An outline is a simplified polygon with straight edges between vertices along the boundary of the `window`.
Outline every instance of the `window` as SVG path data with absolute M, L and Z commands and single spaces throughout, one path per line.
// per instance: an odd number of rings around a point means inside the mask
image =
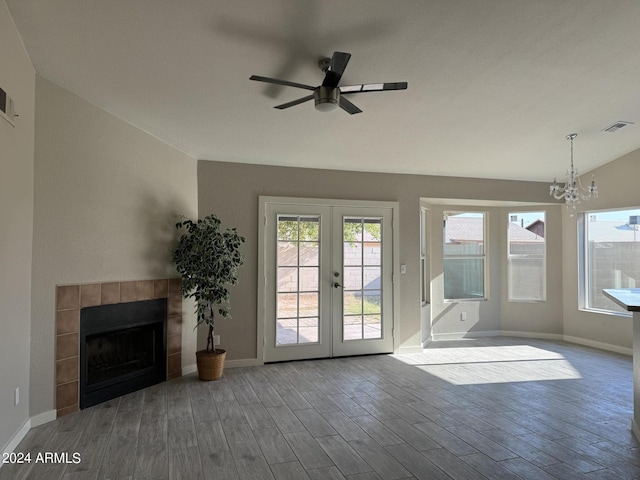
M 609 313 L 628 313 L 623 308 L 603 295 L 602 289 L 611 288 L 636 288 L 640 286 L 640 221 L 640 209 L 625 209 L 627 210 L 585 212 L 581 217 L 580 228 L 583 244 L 581 252 L 581 305 L 586 309 Z
M 486 233 L 485 222 L 486 214 L 471 212 L 445 212 L 444 217 L 443 242 L 444 284 L 444 300 L 484 299 L 486 297 L 485 290 L 486 256 L 485 241 Z
M 507 233 L 508 245 L 507 257 L 508 287 L 508 301 L 544 301 L 546 296 L 546 275 L 545 212 L 513 212 L 508 215 L 509 220 Z

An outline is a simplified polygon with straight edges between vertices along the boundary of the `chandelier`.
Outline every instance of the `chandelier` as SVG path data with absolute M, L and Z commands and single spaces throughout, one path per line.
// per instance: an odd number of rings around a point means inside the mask
M 550 188 L 550 194 L 557 200 L 564 198 L 568 209 L 569 205 L 575 209 L 577 204 L 583 200 L 587 200 L 593 197 L 597 199 L 598 195 L 597 187 L 595 183 L 595 175 L 593 175 L 589 186 L 585 188 L 580 181 L 578 170 L 574 168 L 573 157 L 573 140 L 577 137 L 577 133 L 573 133 L 566 136 L 566 139 L 571 140 L 571 161 L 570 168 L 567 172 L 566 177 L 566 182 L 564 186 L 559 185 L 555 178 Z

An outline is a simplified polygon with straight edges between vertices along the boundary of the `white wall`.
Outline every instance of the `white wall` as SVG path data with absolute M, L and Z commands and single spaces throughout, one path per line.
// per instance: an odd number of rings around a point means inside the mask
M 29 418 L 29 366 L 31 303 L 31 250 L 33 230 L 34 109 L 35 99 L 35 72 L 10 15 L 4 0 L 0 0 L 0 86 L 14 98 L 19 115 L 15 128 L 0 117 L 0 345 L 0 453 L 5 448 Z M 16 388 L 20 388 L 20 404 L 14 407 L 14 393 Z
M 640 150 L 636 150 L 585 175 L 582 181 L 590 181 L 591 173 L 595 173 L 599 191 L 599 198 L 583 202 L 576 211 L 563 209 L 563 285 L 564 299 L 563 308 L 564 332 L 566 336 L 586 339 L 596 344 L 621 346 L 628 349 L 632 349 L 632 320 L 626 317 L 581 311 L 578 307 L 578 261 L 577 248 L 578 242 L 577 219 L 580 212 L 603 209 L 618 209 L 640 207 L 640 187 L 638 181 L 640 177 Z
M 400 276 L 400 318 L 396 329 L 397 343 L 404 349 L 420 348 L 423 340 L 423 313 L 421 304 L 419 270 L 419 216 L 422 197 L 443 198 L 467 198 L 472 200 L 536 202 L 541 203 L 548 200 L 548 185 L 535 182 L 501 181 L 481 179 L 371 173 L 265 166 L 207 161 L 199 161 L 198 166 L 198 205 L 200 217 L 215 212 L 227 227 L 235 227 L 248 239 L 243 248 L 246 261 L 240 272 L 240 282 L 232 291 L 232 322 L 218 322 L 216 329 L 222 336 L 229 360 L 255 359 L 257 354 L 257 324 L 264 320 L 257 315 L 258 195 L 339 199 L 398 201 L 400 206 L 399 221 L 400 236 L 399 262 L 407 265 L 407 273 Z M 491 321 L 485 325 L 493 330 L 500 320 L 494 314 L 500 303 L 499 299 L 485 315 Z M 431 218 L 434 223 L 439 214 L 432 212 Z
M 164 278 L 176 275 L 170 257 L 176 236 L 174 226 L 178 214 L 197 215 L 196 161 L 188 156 L 41 77 L 36 79 L 35 209 L 33 253 L 33 290 L 31 344 L 31 416 L 54 409 L 55 343 L 55 286 L 65 284 Z M 190 308 L 186 307 L 183 333 L 183 365 L 194 364 L 195 340 Z

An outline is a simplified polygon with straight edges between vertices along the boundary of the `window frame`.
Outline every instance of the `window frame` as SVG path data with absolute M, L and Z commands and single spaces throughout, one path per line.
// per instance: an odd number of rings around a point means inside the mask
M 506 247 L 507 255 L 507 301 L 511 303 L 542 303 L 547 301 L 547 244 L 546 239 L 547 233 L 546 210 L 541 210 L 537 211 L 509 211 L 507 215 L 507 243 Z M 511 223 L 511 216 L 514 215 L 518 216 L 534 214 L 542 213 L 545 230 L 543 238 L 544 245 L 543 254 L 512 254 L 510 246 L 510 230 L 509 225 Z M 537 258 L 542 259 L 543 263 L 542 276 L 542 295 L 541 299 L 513 298 L 512 294 L 513 284 L 511 275 L 512 263 L 512 259 L 528 259 Z
M 489 211 L 459 210 L 444 210 L 443 215 L 442 242 L 443 253 L 442 257 L 443 261 L 443 299 L 444 303 L 451 303 L 485 301 L 489 300 L 489 246 L 488 235 Z M 481 215 L 483 220 L 482 236 L 483 254 L 447 255 L 445 252 L 445 245 L 446 239 L 445 235 L 446 227 L 446 223 L 449 216 L 465 215 L 463 214 L 476 215 Z M 482 260 L 482 265 L 483 291 L 481 297 L 446 298 L 445 293 L 444 286 L 446 282 L 445 275 L 444 266 L 447 259 L 455 260 L 456 259 L 477 259 Z
M 622 208 L 583 211 L 579 215 L 577 223 L 578 247 L 578 306 L 579 310 L 591 313 L 628 317 L 632 317 L 632 313 L 622 310 L 612 310 L 591 306 L 589 293 L 590 287 L 591 273 L 589 267 L 591 261 L 589 251 L 589 230 L 588 226 L 590 216 L 609 213 L 636 210 L 640 209 L 640 207 L 622 207 Z M 609 288 L 615 288 L 614 285 Z

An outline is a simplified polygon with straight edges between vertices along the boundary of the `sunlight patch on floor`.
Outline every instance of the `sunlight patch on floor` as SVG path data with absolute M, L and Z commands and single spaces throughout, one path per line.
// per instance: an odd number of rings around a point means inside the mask
M 422 353 L 398 355 L 394 358 L 455 385 L 462 385 L 521 382 L 576 379 L 582 378 L 579 372 L 559 353 L 525 345 L 513 346 L 436 348 L 425 349 Z

